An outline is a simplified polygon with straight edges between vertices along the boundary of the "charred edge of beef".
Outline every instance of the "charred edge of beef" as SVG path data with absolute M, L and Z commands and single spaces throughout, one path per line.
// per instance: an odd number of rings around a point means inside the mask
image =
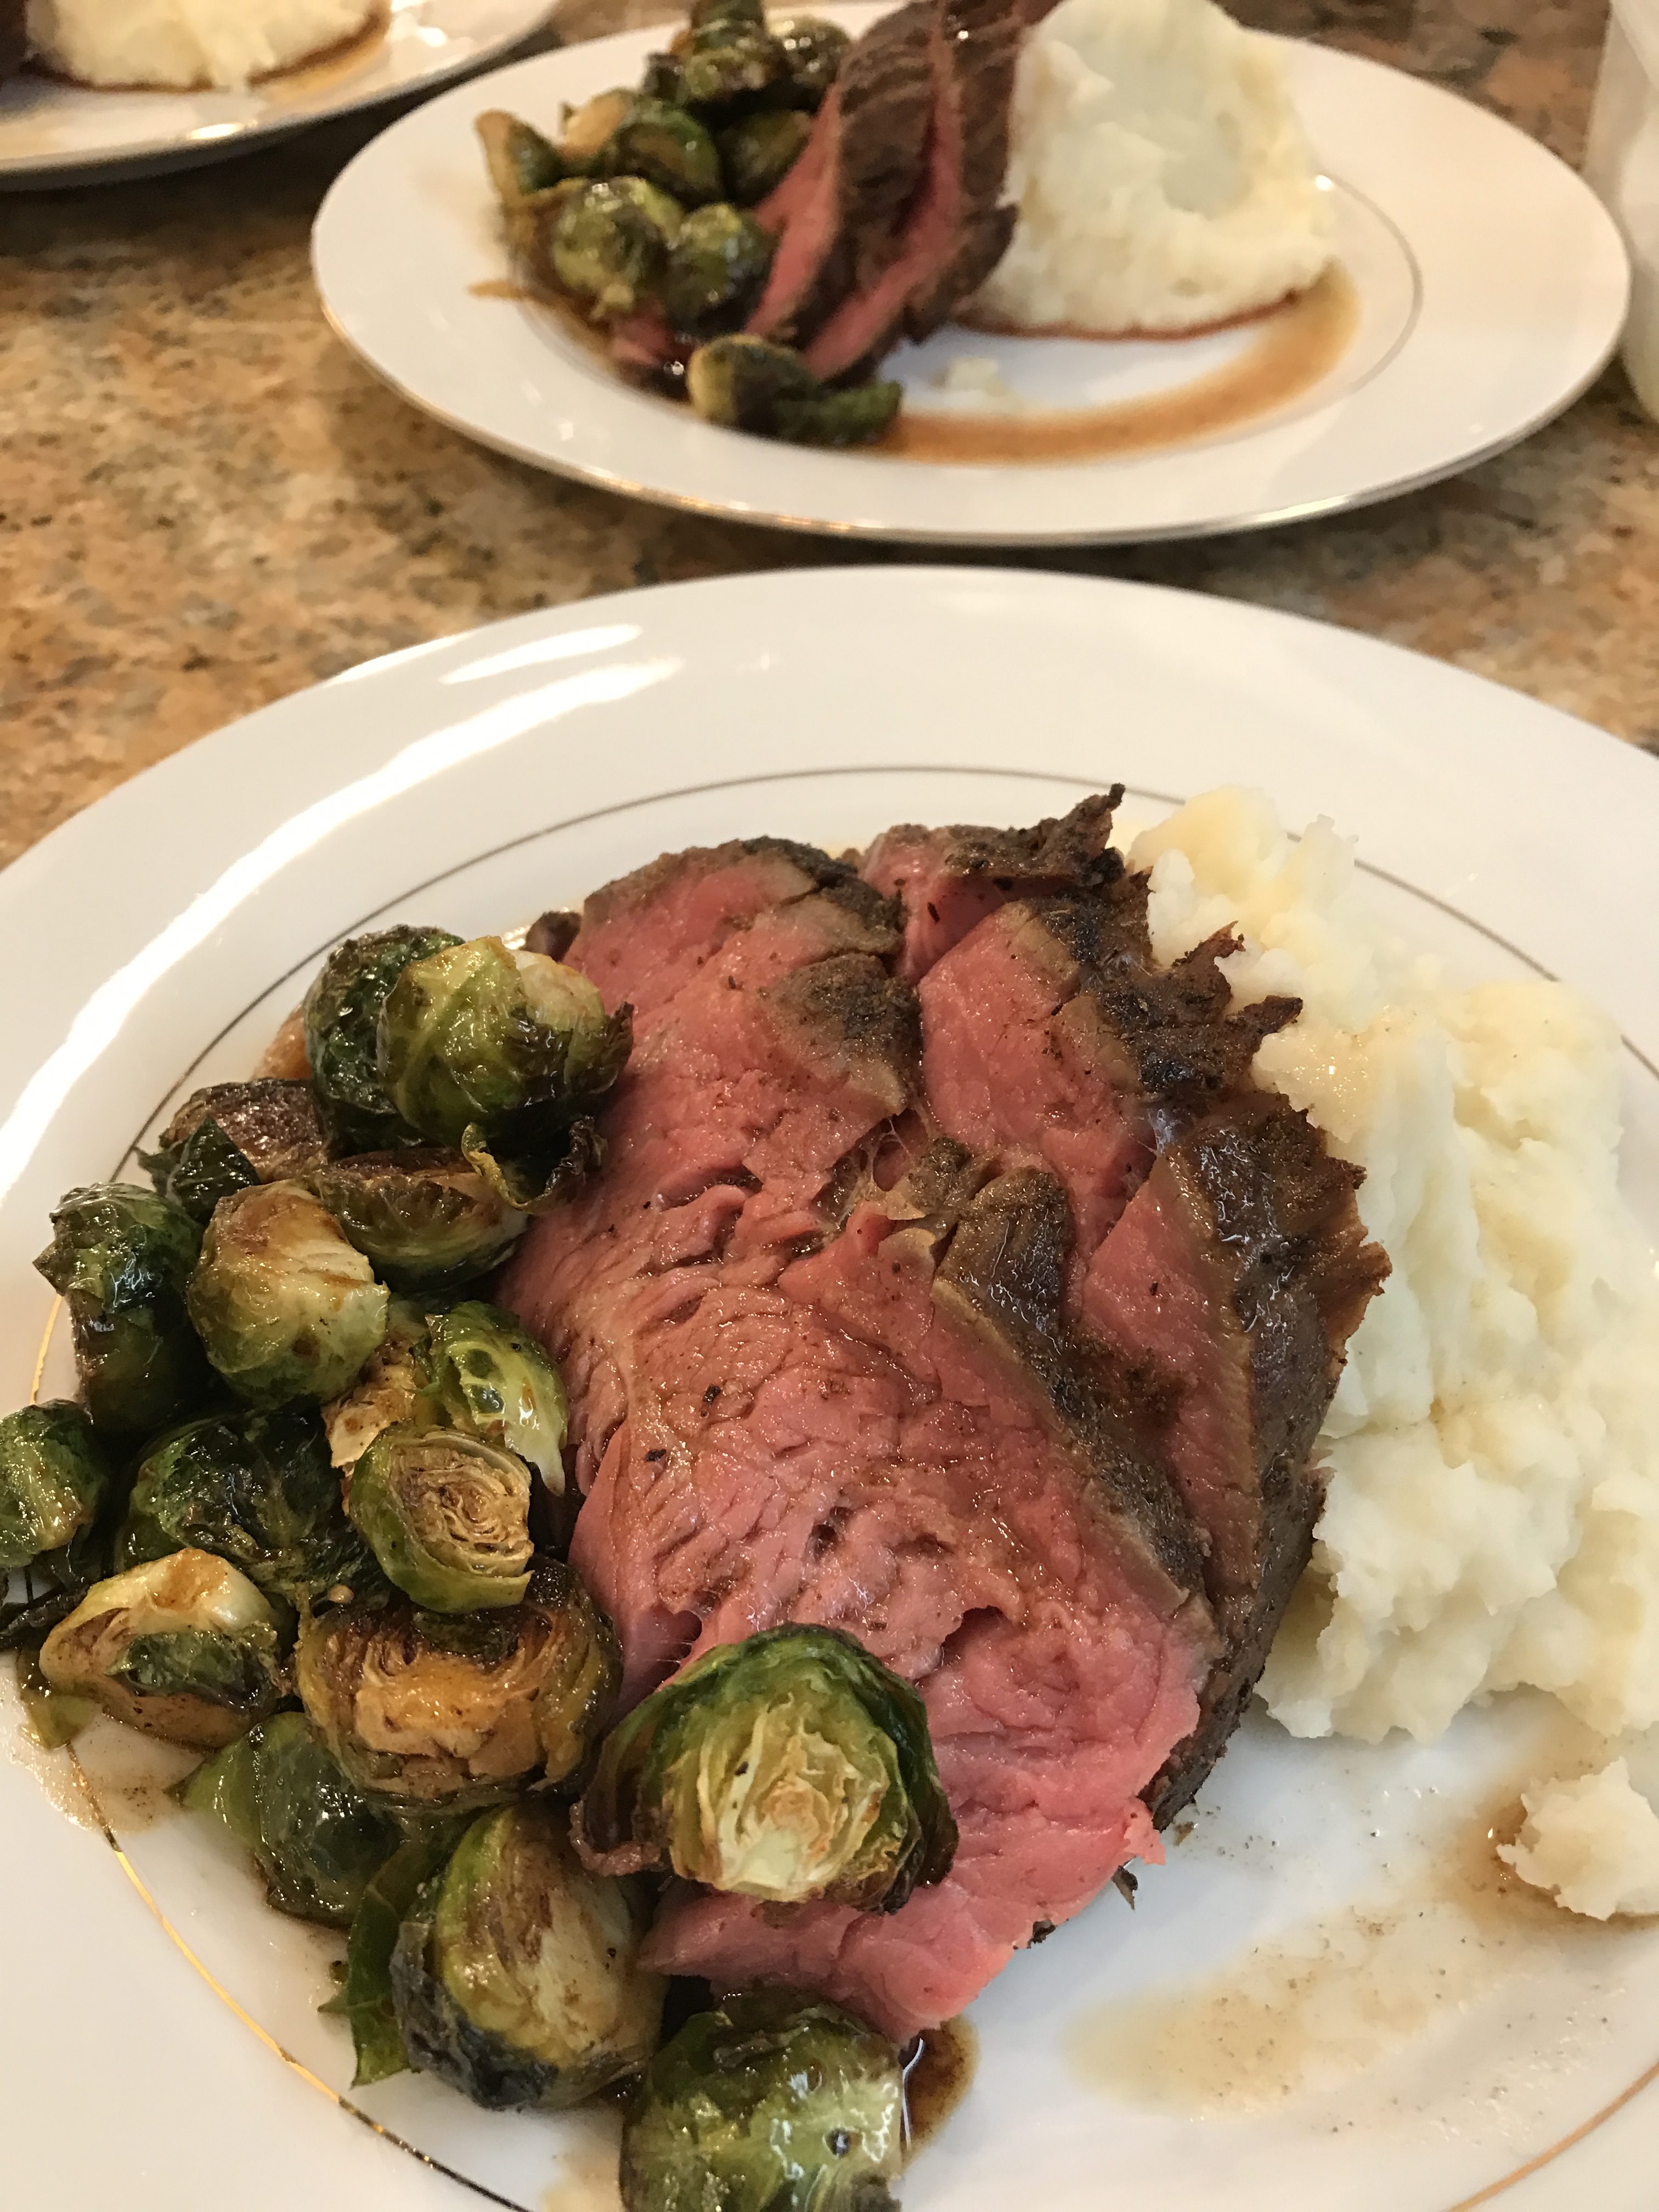
M 890 1115 L 901 1114 L 916 1096 L 920 1085 L 921 1026 L 919 1006 L 913 988 L 894 978 L 878 958 L 859 951 L 834 954 L 798 969 L 757 994 L 776 1023 L 793 1028 L 809 1044 L 816 1059 L 838 1072 L 855 1072 L 873 1096 L 884 1100 Z
M 567 910 L 551 909 L 539 915 L 526 933 L 525 950 L 562 962 L 580 932 L 582 919 L 579 914 Z
M 772 896 L 747 914 L 733 917 L 734 926 L 745 926 L 761 915 L 817 893 L 827 896 L 867 930 L 871 952 L 890 951 L 896 945 L 900 918 L 897 904 L 866 882 L 852 862 L 831 857 L 819 848 L 790 840 L 760 836 L 712 848 L 694 848 L 664 855 L 590 895 L 583 908 L 582 927 L 591 931 L 644 910 L 689 870 L 708 875 L 746 860 L 763 860 L 796 872 L 798 882 L 781 881 Z
M 1387 1255 L 1367 1240 L 1354 1200 L 1363 1172 L 1330 1156 L 1317 1130 L 1275 1093 L 1244 1092 L 1176 1142 L 1161 1158 L 1209 1227 L 1212 1260 L 1231 1277 L 1231 1301 L 1247 1343 L 1260 1496 L 1255 1586 L 1247 1603 L 1219 1607 L 1228 1649 L 1204 1692 L 1200 1727 L 1176 1752 L 1146 1796 L 1160 1826 L 1189 1802 L 1239 1723 L 1310 1553 L 1323 1495 L 1323 1479 L 1309 1460 L 1340 1376 L 1349 1338 L 1390 1270 Z
M 1025 26 L 1010 0 L 940 0 L 934 32 L 933 55 L 940 103 L 952 112 L 957 199 L 955 241 L 948 257 L 933 277 L 914 289 L 905 313 L 906 329 L 916 341 L 930 336 L 986 281 L 1006 249 L 1017 220 L 1017 207 L 999 205 L 1009 160 L 1009 125 L 1017 62 Z
M 897 824 L 884 832 L 868 850 L 866 867 L 885 851 L 896 856 L 912 849 L 926 859 L 933 878 L 984 878 L 1009 896 L 1108 887 L 1126 874 L 1122 855 L 1109 843 L 1114 813 L 1122 801 L 1124 787 L 1116 784 L 1108 793 L 1086 798 L 1063 817 L 1045 818 L 1026 830 L 999 830 L 961 823 L 933 830 L 921 825 Z
M 981 1189 L 963 1211 L 935 1279 L 934 1298 L 963 1326 L 1039 1384 L 1056 1430 L 1085 1462 L 1096 1486 L 1093 1495 L 1168 1589 L 1170 1612 L 1189 1603 L 1208 1610 L 1202 1595 L 1204 1547 L 1191 1516 L 1157 1459 L 1153 1437 L 1171 1402 L 1159 1378 L 1071 1331 L 1062 1316 L 1073 1229 L 1069 1202 L 1057 1179 L 1038 1170 L 1023 1170 L 999 1177 Z
M 852 286 L 863 286 L 882 272 L 893 259 L 900 221 L 921 176 L 935 94 L 930 47 L 936 10 L 927 0 L 915 0 L 878 22 L 848 53 L 837 77 L 840 101 L 838 219 Z

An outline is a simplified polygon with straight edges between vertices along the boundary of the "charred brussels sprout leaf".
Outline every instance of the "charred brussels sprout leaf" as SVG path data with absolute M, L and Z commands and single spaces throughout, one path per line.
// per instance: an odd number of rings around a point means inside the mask
M 574 1196 L 586 1185 L 605 1158 L 605 1142 L 592 1118 L 582 1115 L 544 1142 L 497 1156 L 483 1125 L 470 1124 L 462 1139 L 463 1155 L 501 1200 L 519 1211 L 539 1216 L 552 1211 Z
M 401 1929 L 390 1966 L 397 2017 L 409 2058 L 487 2109 L 559 2109 L 640 2069 L 656 2045 L 665 1984 L 638 1963 L 650 1907 L 634 1886 L 586 1872 L 574 1856 L 560 1808 L 532 1801 L 489 1812 L 467 1831 L 442 1875 L 422 1891 Z
M 669 195 L 683 207 L 693 208 L 720 198 L 723 187 L 720 163 L 714 140 L 702 124 L 683 108 L 653 98 L 638 97 L 605 151 L 604 161 L 612 175 L 641 178 Z
M 783 20 L 773 24 L 771 34 L 784 56 L 784 73 L 778 94 L 801 109 L 817 110 L 836 79 L 851 43 L 849 34 L 838 25 L 810 15 Z
M 431 1425 L 422 1394 L 427 1383 L 428 1319 L 422 1304 L 410 1297 L 393 1297 L 389 1303 L 386 1334 L 346 1392 L 320 1408 L 334 1466 L 343 1469 L 352 1467 L 377 1434 L 395 1424 Z
M 113 1474 L 103 1446 L 88 1415 L 76 1404 L 51 1401 L 21 1409 L 0 1419 L 0 1577 L 70 1544 L 91 1530 L 109 1493 Z
M 632 108 L 635 95 L 627 89 L 614 88 L 592 97 L 577 108 L 566 111 L 558 151 L 567 168 L 591 173 L 608 152 L 611 142 Z
M 890 2187 L 902 2163 L 902 2090 L 899 2054 L 891 2042 L 832 2004 L 771 1989 L 730 1996 L 714 2009 L 694 2015 L 652 2061 L 624 2125 L 620 2184 L 625 2212 L 897 2212 Z
M 572 1776 L 583 1765 L 613 1701 L 621 1671 L 614 1634 L 571 1570 L 550 1561 L 537 1567 L 523 1604 L 464 1615 L 422 1611 L 403 1602 L 359 1601 L 303 1625 L 295 1662 L 304 1707 L 358 1786 L 416 1805 L 474 1806 L 494 1802 L 539 1773 L 553 1783 Z
M 339 1928 L 349 1923 L 375 1874 L 400 1846 L 404 1832 L 393 1815 L 355 1789 L 302 1714 L 281 1712 L 198 1769 L 177 1794 L 185 1808 L 217 1818 L 252 1853 L 264 1877 L 270 1904 L 288 1915 Z
M 88 1411 L 100 1428 L 128 1432 L 155 1430 L 179 1418 L 207 1394 L 212 1378 L 186 1310 L 185 1288 L 196 1263 L 201 1231 L 186 1213 L 155 1194 L 133 1186 L 108 1183 L 68 1193 L 52 1215 L 53 1243 L 34 1264 L 69 1306 L 76 1360 Z
M 240 1397 L 260 1407 L 335 1398 L 349 1385 L 384 1337 L 388 1294 L 325 1206 L 299 1182 L 279 1182 L 241 1191 L 220 1202 L 210 1224 L 187 1291 L 188 1310 L 212 1364 Z
M 691 107 L 732 112 L 775 87 L 786 77 L 785 58 L 777 42 L 764 28 L 728 15 L 693 27 L 685 48 L 678 54 L 684 98 Z
M 193 1093 L 163 1130 L 155 1152 L 140 1155 L 158 1190 L 200 1222 L 206 1223 L 219 1199 L 252 1184 L 305 1177 L 325 1158 L 328 1142 L 314 1092 L 307 1083 L 267 1079 L 208 1087 Z
M 535 1469 L 550 1490 L 558 1494 L 565 1488 L 562 1454 L 567 1425 L 567 1401 L 560 1375 L 538 1342 L 502 1309 L 471 1299 L 430 1320 L 427 1352 L 428 1395 L 448 1425 L 516 1454 Z
M 118 1562 L 128 1566 L 191 1545 L 233 1562 L 265 1592 L 295 1603 L 314 1601 L 336 1586 L 360 1587 L 371 1565 L 366 1547 L 346 1520 L 319 1417 L 309 1409 L 287 1408 L 269 1413 L 236 1413 L 198 1419 L 159 1441 L 140 1466 L 118 1550 Z
M 117 1717 L 157 1736 L 204 1750 L 224 1746 L 275 1706 L 281 1693 L 277 1674 L 278 1626 L 270 1605 L 252 1583 L 226 1560 L 189 1548 L 130 1569 L 94 1586 L 78 1607 L 50 1633 L 40 1650 L 40 1671 L 53 1690 L 89 1695 Z
M 684 79 L 678 59 L 673 53 L 659 53 L 647 56 L 640 86 L 640 96 L 681 107 L 684 106 Z
M 370 1444 L 353 1468 L 349 1512 L 390 1580 L 422 1607 L 453 1613 L 518 1604 L 527 1590 L 532 1553 L 528 1522 L 532 1472 L 517 1455 L 462 1433 L 398 1426 L 384 1430 Z
M 352 1919 L 343 1982 L 337 1993 L 319 2010 L 347 2021 L 356 2055 L 353 2087 L 368 2086 L 408 2069 L 409 2063 L 392 1998 L 390 1968 L 401 1923 L 408 1917 L 421 1889 L 442 1867 L 467 1816 L 429 1818 L 417 1824 L 370 1881 Z
M 321 1166 L 310 1177 L 311 1188 L 357 1249 L 392 1289 L 442 1291 L 464 1284 L 497 1265 L 527 1224 L 527 1216 L 509 1206 L 459 1152 L 425 1149 L 360 1156 Z
M 759 111 L 732 125 L 720 135 L 719 148 L 731 198 L 741 206 L 753 206 L 763 201 L 781 183 L 802 151 L 812 129 L 810 118 L 794 108 Z
M 917 1884 L 939 1881 L 951 1864 L 957 1833 L 936 1772 L 924 1708 L 915 1692 L 847 1637 L 826 1628 L 786 1626 L 710 1651 L 647 1698 L 611 1734 L 578 1813 L 574 1835 L 588 1863 L 620 1874 L 659 1866 L 716 1889 L 790 1905 L 823 1898 L 865 1910 L 896 1911 Z
M 477 117 L 476 125 L 493 185 L 504 208 L 512 213 L 529 198 L 562 181 L 566 172 L 558 149 L 531 125 L 503 111 L 489 111 Z
M 593 184 L 562 202 L 553 225 L 549 257 L 556 279 L 600 320 L 617 320 L 634 312 L 649 295 L 681 222 L 679 207 L 659 189 L 636 177 L 619 177 Z
M 377 1024 L 386 994 L 408 963 L 460 941 L 446 930 L 402 926 L 347 940 L 334 950 L 307 994 L 303 1010 L 306 1042 L 313 1081 L 340 1150 L 369 1152 L 415 1139 L 386 1094 L 376 1065 Z
M 720 328 L 733 329 L 744 320 L 765 283 L 774 243 L 755 218 L 726 204 L 697 209 L 688 216 L 671 248 L 658 288 L 658 299 L 669 321 L 679 331 L 702 336 Z
M 869 442 L 884 434 L 901 404 L 903 388 L 897 383 L 869 383 L 839 390 L 823 386 L 793 349 L 741 333 L 718 337 L 698 348 L 688 363 L 687 388 L 693 408 L 706 419 L 720 425 L 795 442 L 835 446 Z

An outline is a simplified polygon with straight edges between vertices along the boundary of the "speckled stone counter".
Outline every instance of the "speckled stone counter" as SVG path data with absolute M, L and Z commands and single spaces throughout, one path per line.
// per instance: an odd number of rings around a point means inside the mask
M 680 516 L 547 477 L 484 452 L 416 413 L 374 381 L 327 331 L 310 283 L 307 240 L 316 206 L 339 167 L 388 119 L 384 112 L 318 130 L 234 163 L 112 188 L 0 196 L 0 861 L 135 770 L 242 713 L 372 655 L 532 608 L 642 582 L 832 561 L 920 558 Z M 1035 555 L 1029 564 L 1157 579 L 1295 609 L 1418 647 L 1567 708 L 1659 752 L 1659 437 L 1615 369 L 1563 418 L 1516 451 L 1452 482 L 1343 519 L 1176 548 Z M 1598 0 L 1250 0 L 1248 18 L 1395 61 L 1491 105 L 1572 158 L 1581 143 L 1605 15 Z M 666 11 L 571 0 L 558 26 L 565 38 L 586 37 Z

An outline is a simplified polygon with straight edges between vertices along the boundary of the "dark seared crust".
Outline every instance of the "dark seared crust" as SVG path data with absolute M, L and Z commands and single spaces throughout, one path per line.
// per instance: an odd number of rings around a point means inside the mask
M 866 858 L 872 860 L 878 850 L 912 848 L 927 855 L 932 873 L 956 878 L 985 877 L 1008 896 L 1107 887 L 1125 875 L 1123 858 L 1109 843 L 1113 814 L 1123 798 L 1123 786 L 1115 786 L 1107 793 L 1085 799 L 1062 817 L 1048 817 L 1027 829 L 1000 830 L 972 825 L 949 825 L 937 830 L 915 824 L 897 824 L 884 833 Z
M 629 875 L 614 880 L 588 897 L 583 908 L 582 928 L 592 931 L 649 907 L 680 877 L 690 871 L 711 875 L 747 860 L 769 864 L 768 896 L 755 902 L 757 914 L 816 893 L 824 894 L 864 928 L 870 952 L 884 955 L 896 948 L 899 919 L 896 902 L 884 897 L 860 878 L 854 866 L 811 846 L 788 840 L 757 836 L 710 848 L 691 848 L 664 855 Z
M 1164 1583 L 1164 1610 L 1203 1612 L 1203 1543 L 1188 1510 L 1157 1459 L 1151 1441 L 1170 1402 L 1157 1379 L 1070 1330 L 1062 1311 L 1073 1230 L 1069 1204 L 1058 1181 L 1040 1170 L 1026 1170 L 995 1178 L 966 1206 L 934 1279 L 934 1301 L 994 1352 L 1039 1383 L 1054 1425 L 1089 1473 L 1097 1504 L 1116 1523 L 1124 1554 L 1137 1553 L 1146 1580 Z
M 881 961 L 868 953 L 835 954 L 798 969 L 757 994 L 778 1022 L 793 1028 L 817 1061 L 840 1074 L 853 1073 L 896 1116 L 913 1103 L 919 1088 L 921 1043 L 920 1010 L 914 988 L 893 978 Z
M 552 908 L 538 916 L 526 933 L 525 949 L 562 962 L 581 927 L 581 915 L 572 911 Z
M 921 175 L 934 96 L 929 46 L 934 9 L 925 0 L 914 0 L 879 21 L 848 51 L 836 80 L 841 118 L 838 226 L 854 289 L 878 276 L 893 258 L 900 222 Z
M 999 206 L 1008 165 L 1010 113 L 1018 58 L 1025 25 L 1010 0 L 939 0 L 932 54 L 940 102 L 954 104 L 961 133 L 959 230 L 956 245 L 942 268 L 912 296 L 906 311 L 905 325 L 913 339 L 921 340 L 938 330 L 992 272 L 1012 237 L 1018 210 Z
M 1274 1093 L 1244 1091 L 1165 1150 L 1158 1166 L 1172 1176 L 1194 1219 L 1204 1225 L 1209 1267 L 1220 1278 L 1247 1346 L 1260 1496 L 1255 1589 L 1218 1600 L 1227 1651 L 1205 1690 L 1200 1726 L 1147 1792 L 1147 1802 L 1161 1826 L 1191 1799 L 1240 1719 L 1310 1553 L 1324 1482 L 1309 1459 L 1340 1373 L 1348 1339 L 1389 1271 L 1387 1255 L 1367 1240 L 1353 1200 L 1363 1171 L 1329 1155 L 1313 1125 Z

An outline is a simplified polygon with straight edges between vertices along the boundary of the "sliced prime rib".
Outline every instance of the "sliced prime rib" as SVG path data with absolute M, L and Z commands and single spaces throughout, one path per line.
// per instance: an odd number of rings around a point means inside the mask
M 757 219 L 777 240 L 768 283 L 746 325 L 749 333 L 785 343 L 799 343 L 844 295 L 876 280 L 893 254 L 900 222 L 924 173 L 935 93 L 930 49 L 934 9 L 931 0 L 912 0 L 872 26 L 848 52 L 800 155 L 775 190 L 757 210 Z

